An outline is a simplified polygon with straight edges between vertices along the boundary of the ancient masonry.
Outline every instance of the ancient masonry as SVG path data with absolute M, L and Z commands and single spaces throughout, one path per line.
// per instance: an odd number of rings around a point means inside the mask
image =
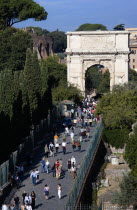
M 39 59 L 43 59 L 49 56 L 52 56 L 53 54 L 53 39 L 47 36 L 39 36 L 35 33 L 34 29 L 30 28 L 25 28 L 24 30 L 29 32 L 31 34 L 33 41 L 33 48 L 36 52 L 37 50 L 38 58 Z
M 128 82 L 129 57 L 129 32 L 125 31 L 94 31 L 90 32 L 86 31 L 80 32 L 67 32 L 67 47 L 66 51 L 67 55 L 67 78 L 68 82 L 77 86 L 84 94 L 85 90 L 85 74 L 87 69 L 92 66 L 96 64 L 102 65 L 109 70 L 110 74 L 110 89 L 112 90 L 113 86 L 117 84 L 123 84 Z

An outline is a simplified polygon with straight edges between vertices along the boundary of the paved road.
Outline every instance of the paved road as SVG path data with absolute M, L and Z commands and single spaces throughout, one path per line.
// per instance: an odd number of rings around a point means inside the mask
M 63 167 L 64 175 L 58 180 L 54 177 L 53 179 L 52 175 L 52 171 L 49 171 L 49 174 L 45 173 L 40 173 L 40 183 L 35 186 L 32 185 L 32 182 L 30 177 L 30 170 L 22 183 L 22 187 L 15 193 L 22 199 L 22 194 L 24 190 L 30 194 L 33 190 L 36 194 L 36 209 L 43 210 L 61 210 L 65 209 L 65 204 L 67 203 L 68 195 L 71 190 L 73 186 L 75 181 L 67 170 L 67 162 L 73 155 L 76 159 L 76 166 L 78 166 L 82 161 L 86 153 L 87 148 L 88 148 L 90 143 L 92 140 L 85 142 L 82 143 L 82 149 L 80 153 L 76 148 L 76 151 L 74 152 L 73 153 L 72 149 L 70 137 L 69 135 L 67 138 L 67 154 L 63 155 L 61 146 L 60 146 L 59 153 L 57 156 L 49 158 L 50 164 L 52 166 L 54 162 L 58 159 L 62 159 L 63 161 Z M 44 155 L 44 147 L 43 149 L 37 157 L 34 165 L 32 168 L 36 169 L 37 168 L 41 169 L 40 165 L 40 161 L 41 159 Z M 45 184 L 48 184 L 50 187 L 49 196 L 49 200 L 46 200 L 44 195 L 43 190 Z M 62 199 L 59 200 L 57 193 L 57 186 L 59 182 L 62 186 Z M 75 140 L 77 140 L 80 129 L 76 127 L 75 132 Z M 60 133 L 59 140 L 60 145 L 62 143 L 62 133 Z M 91 136 L 95 129 L 95 127 L 92 127 L 90 132 L 90 136 Z M 13 198 L 12 201 L 13 203 Z

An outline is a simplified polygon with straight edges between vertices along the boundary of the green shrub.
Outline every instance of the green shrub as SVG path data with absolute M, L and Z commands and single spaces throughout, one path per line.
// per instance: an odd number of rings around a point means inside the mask
M 104 141 L 105 141 L 111 145 L 113 147 L 118 148 L 116 149 L 121 148 L 123 148 L 125 144 L 127 141 L 129 132 L 131 132 L 127 129 L 114 129 L 108 130 L 110 129 L 104 129 L 103 136 Z

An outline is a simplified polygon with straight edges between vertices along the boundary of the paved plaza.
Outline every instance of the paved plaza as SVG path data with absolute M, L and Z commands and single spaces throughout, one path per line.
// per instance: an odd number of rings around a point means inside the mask
M 23 180 L 20 188 L 16 193 L 20 198 L 21 204 L 22 202 L 22 194 L 24 190 L 28 193 L 31 194 L 32 191 L 34 191 L 36 195 L 36 209 L 45 210 L 45 209 L 50 210 L 61 210 L 65 209 L 65 206 L 67 202 L 69 193 L 74 185 L 75 179 L 73 179 L 71 174 L 67 169 L 67 162 L 73 155 L 76 159 L 76 161 L 77 173 L 79 169 L 87 150 L 89 146 L 92 142 L 92 136 L 94 132 L 95 128 L 96 127 L 91 127 L 90 132 L 90 141 L 82 142 L 81 152 L 79 152 L 77 148 L 75 152 L 73 152 L 71 142 L 70 136 L 67 137 L 67 141 L 66 154 L 64 155 L 62 151 L 62 145 L 61 147 L 62 139 L 62 133 L 60 133 L 59 138 L 59 140 L 60 146 L 58 155 L 54 157 L 49 157 L 48 159 L 50 163 L 50 170 L 48 174 L 46 173 L 40 173 L 40 177 L 39 182 L 36 186 L 33 186 L 32 181 L 30 177 L 30 172 L 32 171 L 29 171 L 25 173 L 24 182 Z M 57 177 L 53 177 L 51 168 L 57 159 L 62 159 L 63 161 L 63 165 L 62 169 L 63 169 L 62 175 L 58 181 L 56 178 Z M 40 152 L 36 155 L 35 160 L 31 169 L 36 169 L 38 168 L 40 172 L 41 170 L 41 166 L 40 162 L 42 158 L 43 156 L 44 158 L 44 147 L 41 152 Z M 49 200 L 46 200 L 44 195 L 44 191 L 43 191 L 45 184 L 49 185 L 50 188 L 49 193 Z M 57 185 L 61 183 L 62 189 L 62 198 L 59 200 L 57 192 Z M 76 128 L 75 131 L 75 135 L 74 139 L 77 140 L 79 136 L 80 128 Z M 11 202 L 12 204 L 13 202 L 13 198 Z

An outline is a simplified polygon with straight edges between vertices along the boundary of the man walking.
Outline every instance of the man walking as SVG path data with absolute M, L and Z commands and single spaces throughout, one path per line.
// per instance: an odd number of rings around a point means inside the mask
M 63 154 L 65 155 L 66 151 L 66 142 L 64 140 L 62 143 Z
M 32 178 L 32 182 L 35 187 L 36 183 L 37 174 L 35 170 L 34 169 L 31 173 L 30 178 Z

